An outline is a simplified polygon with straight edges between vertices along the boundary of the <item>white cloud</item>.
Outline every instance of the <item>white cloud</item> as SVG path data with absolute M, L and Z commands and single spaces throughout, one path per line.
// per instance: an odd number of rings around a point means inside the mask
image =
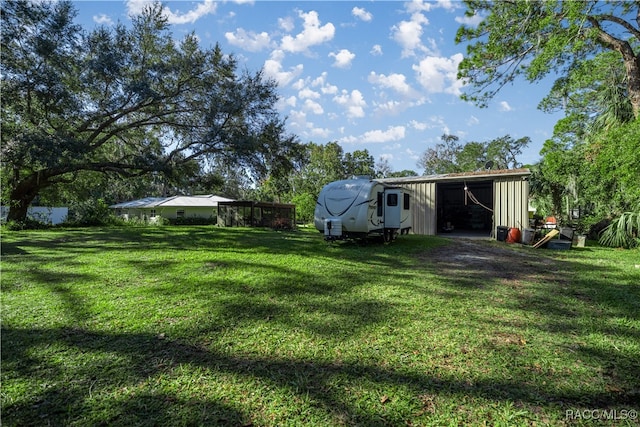
M 430 128 L 440 128 L 442 133 L 445 134 L 451 134 L 450 129 L 446 123 L 445 124 L 444 117 L 442 116 L 431 116 L 428 120 L 432 123 L 427 126 Z
M 413 150 L 409 148 L 408 147 L 405 151 L 405 152 L 409 157 L 410 158 L 416 161 L 419 160 L 419 159 L 421 155 L 420 153 Z
M 428 124 L 423 122 L 419 122 L 415 120 L 411 120 L 409 123 L 409 126 L 414 129 L 421 131 L 426 130 L 429 126 Z
M 270 59 L 266 60 L 263 68 L 266 76 L 276 80 L 280 86 L 286 86 L 303 72 L 303 64 L 298 64 L 297 66 L 290 68 L 290 71 L 283 71 L 281 62 L 284 57 L 284 52 L 277 50 L 272 52 Z
M 391 115 L 395 115 L 407 108 L 407 104 L 396 101 L 391 100 L 383 103 L 375 103 L 376 111 L 386 116 Z
M 328 56 L 335 58 L 334 66 L 338 68 L 349 68 L 353 59 L 354 59 L 356 55 L 346 49 L 342 49 L 337 53 L 330 52 Z
M 283 107 L 286 106 L 291 107 L 295 107 L 297 103 L 297 99 L 295 96 L 291 96 L 287 98 L 282 98 L 280 99 L 280 103 Z
M 295 110 L 290 110 L 288 117 L 288 123 L 294 130 L 299 131 L 303 131 L 308 128 L 308 124 L 306 119 L 306 115 L 304 112 Z
M 445 0 L 429 1 L 426 2 L 422 0 L 413 0 L 405 5 L 407 11 L 412 13 L 415 12 L 425 11 L 429 11 L 433 8 L 442 8 L 448 10 L 453 10 L 458 8 L 457 2 L 449 0 Z
M 308 82 L 308 78 L 304 79 L 299 79 L 294 83 L 292 84 L 292 88 L 299 91 L 303 89 L 307 86 Z
M 340 94 L 333 98 L 334 102 L 346 109 L 347 113 L 347 117 L 352 118 L 359 118 L 364 117 L 364 109 L 367 105 L 363 98 L 362 93 L 358 90 L 354 90 L 350 93 L 344 90 Z
M 312 11 L 308 13 L 299 12 L 299 16 L 304 20 L 303 31 L 294 37 L 287 35 L 282 38 L 281 43 L 281 49 L 284 51 L 297 53 L 307 51 L 309 47 L 320 44 L 332 39 L 335 34 L 335 27 L 330 22 L 321 27 L 317 11 Z
M 377 44 L 373 46 L 370 52 L 370 54 L 374 56 L 378 56 L 383 55 L 383 53 L 381 45 Z
M 478 125 L 480 122 L 480 120 L 476 117 L 472 115 L 467 121 L 467 125 L 469 126 Z
M 455 22 L 472 27 L 477 27 L 484 18 L 481 16 L 477 14 L 474 15 L 470 17 L 466 16 L 459 16 L 455 17 Z
M 331 134 L 331 130 L 324 128 L 315 128 L 315 127 L 311 129 L 310 134 L 312 137 L 319 138 L 328 138 Z
M 288 117 L 288 123 L 295 132 L 301 136 L 307 138 L 328 138 L 332 133 L 330 129 L 316 127 L 313 122 L 308 121 L 306 113 L 303 111 L 290 110 Z
M 324 113 L 324 110 L 322 106 L 318 103 L 310 99 L 307 99 L 304 103 L 304 107 L 303 105 L 304 110 L 312 112 L 314 114 L 319 115 Z
M 501 101 L 499 104 L 499 110 L 505 112 L 511 111 L 513 110 L 512 108 L 507 101 Z
M 464 85 L 463 81 L 457 79 L 458 66 L 464 57 L 459 53 L 448 58 L 442 57 L 429 56 L 419 62 L 419 64 L 412 67 L 416 71 L 417 79 L 424 88 L 430 93 L 450 93 L 456 95 L 460 95 L 462 86 Z
M 105 14 L 102 14 L 98 15 L 94 15 L 92 20 L 98 24 L 105 25 L 112 25 L 113 23 L 112 19 L 107 15 Z
M 127 0 L 126 3 L 127 12 L 129 16 L 133 16 L 140 15 L 144 11 L 145 7 L 149 6 L 150 4 L 148 0 Z
M 171 8 L 165 6 L 163 10 L 164 15 L 170 24 L 182 24 L 193 23 L 199 19 L 207 15 L 216 13 L 217 7 L 217 2 L 213 0 L 204 0 L 196 5 L 196 7 L 186 12 L 182 12 L 178 10 L 172 12 Z M 127 9 L 130 16 L 133 16 L 141 14 L 145 7 L 149 6 L 151 3 L 147 0 L 127 0 Z M 190 3 L 181 3 L 185 5 Z
M 307 87 L 304 87 L 299 91 L 298 96 L 302 99 L 316 99 L 320 98 L 321 95 L 317 92 Z
M 417 12 L 412 14 L 410 21 L 402 21 L 398 24 L 392 27 L 392 39 L 398 43 L 402 48 L 402 57 L 414 56 L 416 50 L 427 52 L 427 50 L 422 43 L 423 25 L 428 25 L 430 21 L 421 13 Z
M 282 29 L 288 32 L 291 32 L 295 27 L 294 20 L 290 17 L 286 17 L 284 18 L 278 18 L 278 26 Z
M 230 44 L 244 49 L 251 52 L 258 52 L 268 47 L 269 47 L 271 41 L 270 37 L 265 31 L 258 34 L 251 31 L 248 32 L 241 28 L 237 28 L 235 33 L 231 32 L 225 33 L 225 37 Z
M 394 100 L 389 100 L 385 102 L 374 102 L 375 112 L 384 116 L 397 115 L 404 111 L 424 104 L 424 100 L 425 99 L 421 98 L 414 101 L 410 101 L 404 100 L 400 101 Z
M 406 10 L 410 13 L 420 12 L 425 11 L 430 11 L 433 4 L 432 2 L 425 2 L 421 0 L 413 0 L 411 1 L 406 3 L 405 6 Z
M 354 7 L 352 10 L 352 14 L 356 17 L 357 17 L 363 21 L 367 22 L 371 21 L 373 17 L 371 13 L 367 11 L 363 8 L 358 7 Z
M 403 139 L 405 136 L 405 126 L 393 126 L 386 129 L 388 130 L 374 130 L 366 132 L 359 138 L 360 142 L 369 143 L 385 143 L 391 141 L 397 141 Z
M 324 94 L 333 95 L 337 93 L 338 93 L 338 87 L 334 85 L 326 84 L 321 88 L 321 92 Z
M 320 76 L 314 79 L 311 83 L 311 87 L 319 87 L 322 94 L 327 95 L 327 94 L 332 95 L 338 93 L 338 89 L 337 86 L 329 84 L 326 80 L 328 75 L 327 72 L 322 72 Z
M 369 75 L 368 80 L 370 83 L 378 85 L 386 88 L 390 88 L 401 94 L 406 95 L 410 95 L 412 91 L 411 87 L 406 83 L 406 77 L 402 74 L 394 73 L 387 76 L 383 74 L 376 74 L 373 70 Z

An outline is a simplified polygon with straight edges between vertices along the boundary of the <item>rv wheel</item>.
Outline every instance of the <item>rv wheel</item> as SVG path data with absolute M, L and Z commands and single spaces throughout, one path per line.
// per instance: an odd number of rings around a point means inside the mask
M 384 242 L 392 242 L 395 238 L 395 231 L 392 229 L 384 229 L 383 236 Z

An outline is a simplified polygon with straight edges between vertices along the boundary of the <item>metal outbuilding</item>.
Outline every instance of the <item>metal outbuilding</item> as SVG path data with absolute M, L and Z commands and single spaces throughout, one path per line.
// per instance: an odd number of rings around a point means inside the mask
M 412 198 L 413 234 L 434 235 L 447 232 L 464 232 L 495 237 L 498 226 L 523 229 L 529 227 L 529 211 L 528 206 L 530 169 L 510 169 L 508 170 L 487 170 L 475 172 L 446 174 L 412 177 L 378 179 L 382 182 L 406 188 L 411 191 Z

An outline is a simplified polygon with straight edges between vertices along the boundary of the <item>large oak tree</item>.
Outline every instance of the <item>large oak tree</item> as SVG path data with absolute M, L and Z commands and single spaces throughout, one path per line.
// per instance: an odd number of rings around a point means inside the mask
M 626 94 L 632 106 L 635 117 L 640 117 L 640 7 L 640 1 L 503 1 L 465 0 L 467 16 L 479 16 L 484 18 L 477 27 L 464 25 L 457 31 L 456 42 L 468 42 L 467 54 L 459 67 L 459 78 L 467 80 L 470 90 L 462 97 L 483 106 L 506 84 L 521 76 L 534 83 L 552 72 L 565 75 L 582 61 L 599 53 L 609 51 L 616 52 L 624 67 L 626 80 Z
M 159 3 L 150 4 L 143 14 L 133 19 L 130 26 L 100 27 L 88 33 L 74 23 L 75 11 L 71 2 L 12 1 L 3 3 L 2 14 L 1 128 L 2 148 L 3 198 L 10 203 L 9 220 L 24 220 L 29 205 L 40 192 L 59 183 L 72 182 L 88 170 L 125 177 L 133 177 L 151 173 L 175 173 L 183 165 L 195 162 L 212 164 L 223 161 L 254 170 L 259 175 L 275 173 L 281 168 L 287 168 L 288 154 L 296 151 L 296 138 L 285 134 L 284 125 L 275 108 L 277 97 L 275 82 L 265 79 L 261 72 L 238 72 L 238 65 L 233 56 L 223 54 L 218 46 L 208 49 L 201 49 L 195 34 L 187 35 L 181 42 L 174 39 Z

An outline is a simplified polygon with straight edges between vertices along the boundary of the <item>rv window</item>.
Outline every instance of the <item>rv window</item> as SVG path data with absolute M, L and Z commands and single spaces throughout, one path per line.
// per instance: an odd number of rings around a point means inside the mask
M 410 209 L 410 195 L 405 193 L 404 195 L 403 193 L 403 209 L 407 210 Z
M 377 195 L 377 215 L 378 217 L 382 217 L 383 215 L 383 201 L 384 201 L 382 192 L 378 192 Z
M 176 213 L 176 217 L 179 218 L 184 218 L 185 216 L 185 211 L 183 210 L 177 210 Z
M 398 194 L 394 193 L 387 195 L 387 206 L 397 206 L 398 204 Z

